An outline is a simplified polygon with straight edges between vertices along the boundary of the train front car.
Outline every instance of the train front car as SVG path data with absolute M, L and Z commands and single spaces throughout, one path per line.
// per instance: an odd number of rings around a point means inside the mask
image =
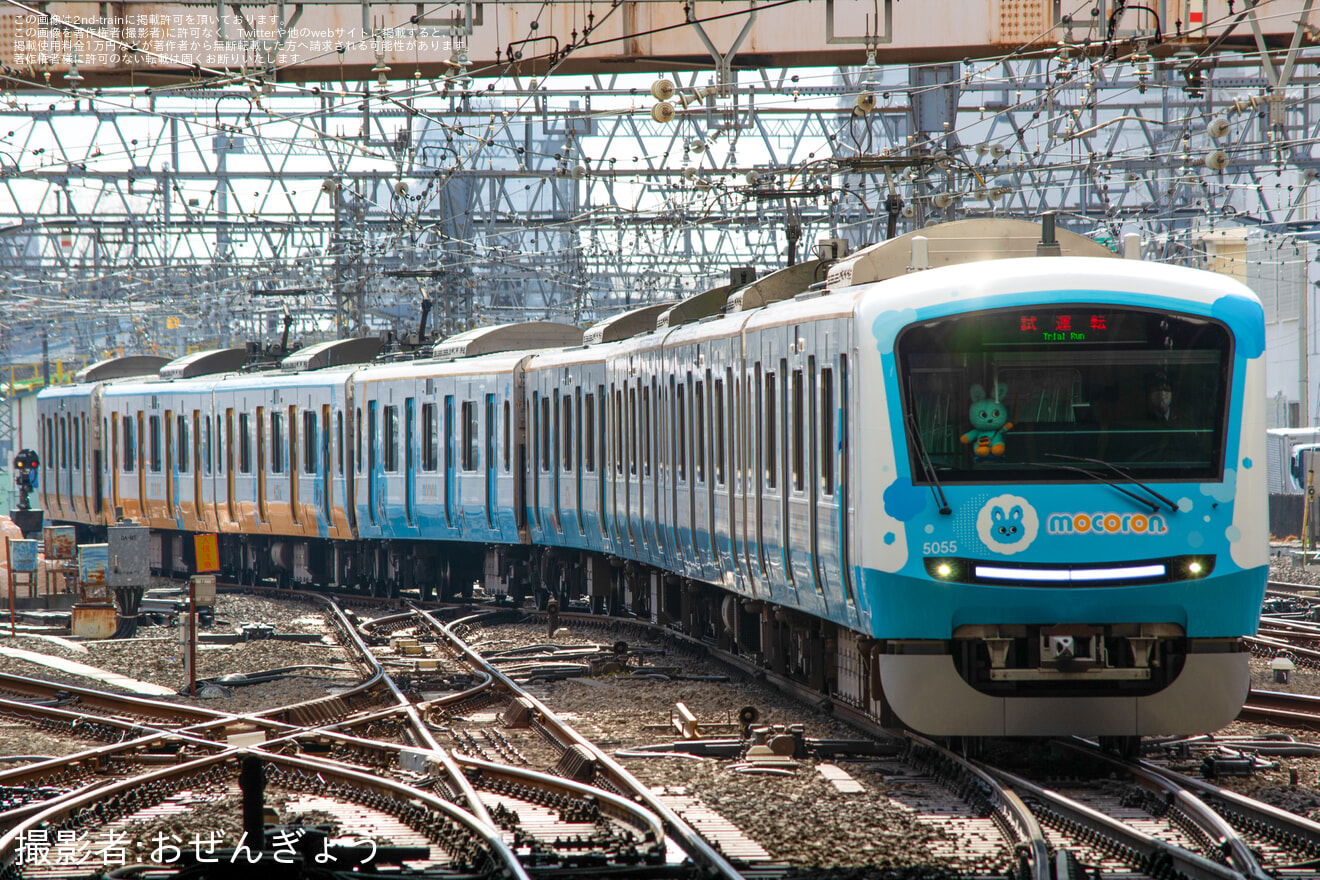
M 860 444 L 863 581 L 885 699 L 902 723 L 933 735 L 1091 735 L 1121 737 L 1213 731 L 1234 719 L 1249 687 L 1248 655 L 1241 638 L 1255 632 L 1266 579 L 1268 549 L 1264 471 L 1263 312 L 1254 294 L 1233 280 L 1205 272 L 1128 260 L 1060 257 L 995 260 L 914 273 L 879 284 L 858 301 L 858 341 L 862 366 Z M 891 437 L 890 454 L 875 438 Z

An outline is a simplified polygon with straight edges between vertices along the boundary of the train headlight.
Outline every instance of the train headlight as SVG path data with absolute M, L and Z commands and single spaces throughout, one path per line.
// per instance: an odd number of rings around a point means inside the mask
M 962 573 L 962 567 L 958 560 L 949 558 L 927 558 L 924 563 L 928 573 L 933 579 L 944 581 L 957 581 Z
M 1186 573 L 1189 578 L 1200 578 L 1209 573 L 1210 567 L 1205 560 L 1198 558 L 1190 558 L 1186 564 Z

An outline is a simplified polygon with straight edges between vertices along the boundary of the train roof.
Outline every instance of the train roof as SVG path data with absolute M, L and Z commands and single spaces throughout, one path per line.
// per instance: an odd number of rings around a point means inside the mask
M 641 334 L 645 334 L 655 331 L 659 316 L 678 304 L 671 302 L 664 302 L 639 307 L 601 320 L 587 329 L 582 339 L 583 345 L 592 345 L 626 339 Z
M 509 371 L 524 358 L 534 351 L 519 350 L 453 359 L 425 359 L 402 361 L 384 361 L 359 367 L 357 382 L 385 381 L 403 378 L 424 378 L 429 376 L 484 375 Z
M 432 350 L 432 357 L 438 360 L 451 360 L 509 351 L 525 351 L 546 348 L 558 348 L 581 345 L 583 340 L 583 329 L 574 325 L 551 322 L 523 322 L 475 328 L 459 333 L 435 344 Z
M 831 266 L 826 277 L 829 288 L 846 287 L 898 277 L 912 271 L 912 251 L 914 239 L 926 239 L 927 264 L 929 268 L 1041 255 L 1043 225 L 1029 221 L 1007 218 L 974 218 L 929 226 L 865 248 Z M 1054 228 L 1051 217 L 1049 228 L 1058 246 L 1049 256 L 1074 256 L 1119 259 L 1108 247 L 1076 233 Z
M 74 382 L 79 384 L 101 382 L 120 378 L 154 376 L 158 374 L 160 369 L 169 362 L 168 358 L 146 355 L 127 355 L 107 359 L 87 367 L 75 374 Z
M 166 380 L 185 379 L 234 371 L 239 369 L 247 361 L 247 351 L 245 347 L 209 350 L 192 353 L 175 359 L 162 366 L 158 372 L 159 377 Z
M 377 336 L 331 340 L 307 346 L 285 357 L 280 363 L 281 371 L 285 373 L 294 372 L 315 371 L 338 366 L 360 364 L 372 361 L 380 352 L 384 341 Z

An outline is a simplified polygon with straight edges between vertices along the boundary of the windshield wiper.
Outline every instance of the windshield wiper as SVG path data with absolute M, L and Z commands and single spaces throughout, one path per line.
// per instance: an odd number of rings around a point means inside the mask
M 1083 468 L 1051 462 L 1030 461 L 1025 463 L 1031 466 L 1076 472 L 1084 475 L 1113 488 L 1140 503 L 1149 507 L 1152 513 L 1159 511 L 1159 506 L 1150 500 L 1126 489 L 1111 480 L 1104 477 L 1094 471 Z
M 916 450 L 919 462 L 925 475 L 930 482 L 932 491 L 939 506 L 938 512 L 942 515 L 950 515 L 952 511 L 936 474 L 934 466 L 930 460 L 927 450 L 914 423 L 914 417 L 910 414 L 905 414 L 904 419 L 905 428 L 909 438 Z
M 1097 464 L 1104 466 L 1132 482 L 1143 490 L 1169 507 L 1171 513 L 1176 513 L 1178 509 L 1177 505 L 1171 500 L 1140 481 L 1129 472 L 1118 466 L 1102 459 L 1082 457 L 1055 453 L 1044 453 L 1048 457 Z

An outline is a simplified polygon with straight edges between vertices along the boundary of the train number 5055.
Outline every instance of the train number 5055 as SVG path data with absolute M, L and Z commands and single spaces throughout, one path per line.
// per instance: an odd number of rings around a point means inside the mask
M 922 546 L 922 551 L 923 555 L 951 555 L 957 553 L 957 542 L 951 541 L 924 542 Z

